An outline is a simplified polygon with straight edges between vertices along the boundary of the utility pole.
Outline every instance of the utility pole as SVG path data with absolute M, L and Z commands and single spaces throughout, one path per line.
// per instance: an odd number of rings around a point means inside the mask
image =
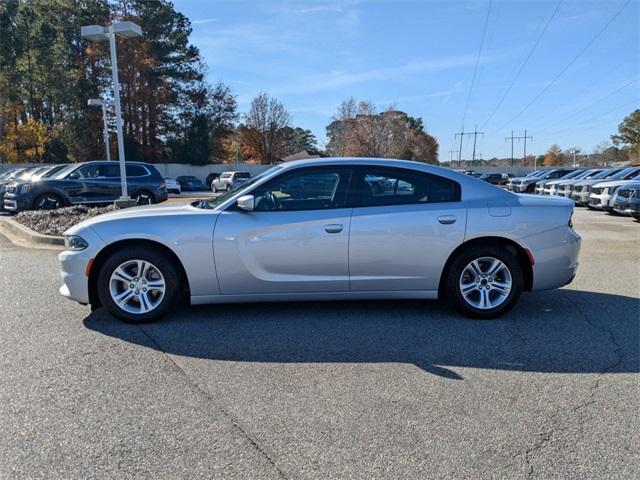
M 482 135 L 484 138 L 484 132 L 478 132 L 477 129 L 477 124 L 473 132 L 469 134 L 475 135 L 474 136 L 473 152 L 472 157 L 472 166 L 475 161 L 476 145 L 477 137 L 478 135 Z
M 458 150 L 451 150 L 449 151 L 450 155 L 450 160 L 451 164 L 453 164 L 454 158 L 454 153 L 457 154 L 458 152 Z
M 571 150 L 573 157 L 573 168 L 576 168 L 576 159 L 577 147 L 574 146 Z
M 461 132 L 457 133 L 454 134 L 454 140 L 459 134 L 460 138 L 460 144 L 458 152 L 458 166 L 459 168 L 461 164 L 461 160 L 462 148 L 463 138 L 466 133 L 464 131 L 464 125 Z
M 527 131 L 525 128 L 523 136 L 514 137 L 512 132 L 512 137 L 507 137 L 507 139 L 511 138 L 516 139 L 519 141 L 524 139 L 524 147 L 523 162 L 523 166 L 525 165 L 526 159 L 526 151 L 527 139 L 533 140 L 533 136 L 527 136 Z M 537 159 L 534 155 L 534 169 L 537 168 Z M 513 152 L 512 155 L 513 157 Z
M 511 137 L 505 137 L 505 141 L 510 140 L 511 140 L 511 165 L 513 168 L 514 164 L 514 138 L 515 140 L 514 134 L 512 129 L 511 133 Z
M 484 136 L 484 132 L 477 132 L 477 125 L 473 132 L 464 132 L 464 126 L 461 132 L 453 134 L 455 139 L 459 134 L 460 138 L 460 147 L 458 151 L 459 156 L 458 159 L 458 167 L 461 163 L 461 157 L 463 137 L 466 135 L 470 136 L 473 135 L 474 137 L 473 151 L 472 160 L 472 165 L 475 160 L 476 143 L 478 134 Z

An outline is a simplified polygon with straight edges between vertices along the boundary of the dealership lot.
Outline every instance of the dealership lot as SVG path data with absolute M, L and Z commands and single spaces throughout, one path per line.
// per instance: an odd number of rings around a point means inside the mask
M 59 276 L 55 251 L 23 249 L 0 237 L 0 351 L 0 478 L 108 477 L 275 478 L 630 478 L 638 473 L 640 276 L 640 223 L 577 208 L 573 223 L 583 238 L 581 266 L 574 282 L 563 290 L 525 294 L 514 311 L 499 320 L 481 322 L 463 319 L 436 302 L 405 302 L 303 303 L 193 307 L 173 314 L 168 320 L 142 327 L 122 324 L 105 313 L 70 303 L 58 295 Z

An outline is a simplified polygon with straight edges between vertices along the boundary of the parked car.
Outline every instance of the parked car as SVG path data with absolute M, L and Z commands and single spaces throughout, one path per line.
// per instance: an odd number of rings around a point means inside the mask
M 4 210 L 4 198 L 6 191 L 8 185 L 13 182 L 22 177 L 28 178 L 31 172 L 35 171 L 38 168 L 22 168 L 14 169 L 3 177 L 0 181 L 0 211 Z
M 632 182 L 622 187 L 616 192 L 613 209 L 614 212 L 621 215 L 628 215 L 633 216 L 636 220 L 640 220 L 640 182 Z
M 179 184 L 182 191 L 202 191 L 207 189 L 200 179 L 194 176 L 179 176 L 175 179 Z
M 528 178 L 537 177 L 542 174 L 545 170 L 536 170 L 532 172 L 523 177 L 512 177 L 508 182 L 506 188 L 510 191 L 515 191 L 516 185 L 520 183 L 523 179 Z
M 589 179 L 585 179 L 575 183 L 572 188 L 572 192 L 571 196 L 577 206 L 587 206 L 592 186 L 605 180 L 615 180 L 615 176 L 624 170 L 623 168 L 611 168 L 605 170 Z
M 504 174 L 496 173 L 484 173 L 478 177 L 481 180 L 483 180 L 488 183 L 495 185 L 503 185 L 505 182 L 503 175 Z
M 166 188 L 168 193 L 179 194 L 181 193 L 181 186 L 179 182 L 175 179 L 170 177 L 165 177 L 164 179 L 166 183 Z
M 550 195 L 555 194 L 555 188 L 556 182 L 569 179 L 574 178 L 579 175 L 585 171 L 584 169 L 573 169 L 561 176 L 556 179 L 549 179 L 538 181 L 536 185 L 535 193 L 542 195 Z
M 220 174 L 216 172 L 212 172 L 207 175 L 207 176 L 205 180 L 205 186 L 211 189 L 212 189 L 212 184 L 215 179 L 219 178 Z
M 521 193 L 534 193 L 538 182 L 547 180 L 554 180 L 560 178 L 573 169 L 559 168 L 557 169 L 550 169 L 546 171 L 542 174 L 536 177 L 530 178 L 525 178 L 520 181 L 515 187 L 515 191 Z
M 591 192 L 589 196 L 588 207 L 592 209 L 599 209 L 609 212 L 613 212 L 613 195 L 616 190 L 624 185 L 637 180 L 640 175 L 640 167 L 632 167 L 622 171 L 618 174 L 614 176 L 616 179 L 611 178 L 610 180 L 595 184 L 591 188 Z
M 14 212 L 33 209 L 54 209 L 75 204 L 109 204 L 121 196 L 120 170 L 118 162 L 100 161 L 89 162 L 69 165 L 49 178 L 43 178 L 35 182 L 19 181 L 11 183 L 7 188 L 4 200 L 4 209 Z M 149 204 L 164 201 L 167 197 L 165 181 L 157 170 L 150 164 L 135 162 L 127 162 L 126 169 L 129 195 L 140 204 Z
M 562 196 L 566 198 L 571 198 L 573 186 L 578 182 L 582 180 L 586 180 L 592 178 L 601 173 L 605 169 L 601 168 L 597 168 L 595 169 L 591 169 L 584 172 L 571 179 L 559 179 L 555 181 L 556 185 L 555 195 Z
M 326 158 L 283 163 L 268 170 L 220 196 L 186 205 L 134 208 L 95 217 L 65 231 L 66 250 L 59 255 L 63 277 L 62 295 L 81 303 L 102 306 L 120 319 L 135 323 L 157 320 L 183 297 L 193 304 L 236 302 L 353 299 L 448 299 L 462 314 L 478 318 L 492 318 L 511 310 L 522 292 L 555 288 L 571 282 L 577 269 L 580 238 L 571 225 L 573 204 L 568 199 L 517 195 L 450 170 L 416 162 L 381 159 Z M 315 189 L 301 197 L 287 194 L 281 187 L 322 177 L 333 189 Z M 374 191 L 367 179 L 381 179 L 397 188 Z
M 222 191 L 226 191 L 235 188 L 243 183 L 247 182 L 251 177 L 250 172 L 238 171 L 232 172 L 224 172 L 216 179 L 214 179 L 211 185 L 211 189 L 213 192 Z

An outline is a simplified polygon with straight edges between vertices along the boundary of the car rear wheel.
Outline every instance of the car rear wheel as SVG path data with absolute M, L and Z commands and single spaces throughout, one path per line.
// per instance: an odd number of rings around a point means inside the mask
M 447 273 L 446 282 L 446 293 L 456 309 L 464 315 L 472 318 L 485 319 L 495 318 L 507 312 L 515 305 L 521 294 L 523 286 L 523 277 L 522 270 L 516 258 L 506 248 L 488 247 L 472 247 L 461 252 L 453 261 Z
M 34 202 L 34 208 L 37 210 L 51 210 L 61 208 L 65 205 L 64 199 L 58 195 L 54 193 L 43 193 L 36 198 Z
M 136 201 L 137 205 L 149 205 L 154 203 L 154 196 L 149 192 L 144 191 L 140 191 L 138 192 L 137 192 L 132 195 L 132 199 Z
M 145 323 L 158 320 L 175 304 L 180 284 L 180 276 L 176 267 L 173 262 L 153 249 L 135 246 L 123 248 L 112 255 L 103 265 L 98 275 L 97 289 L 100 301 L 114 316 L 128 323 Z

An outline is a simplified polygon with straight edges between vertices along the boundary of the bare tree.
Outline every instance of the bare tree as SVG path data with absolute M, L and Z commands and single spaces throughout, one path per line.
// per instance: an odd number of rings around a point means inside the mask
M 245 116 L 245 125 L 240 128 L 242 141 L 250 157 L 257 159 L 263 164 L 273 164 L 283 154 L 286 138 L 285 127 L 289 126 L 290 120 L 290 115 L 284 107 L 275 97 L 271 97 L 266 93 L 262 93 L 253 99 L 249 111 Z

